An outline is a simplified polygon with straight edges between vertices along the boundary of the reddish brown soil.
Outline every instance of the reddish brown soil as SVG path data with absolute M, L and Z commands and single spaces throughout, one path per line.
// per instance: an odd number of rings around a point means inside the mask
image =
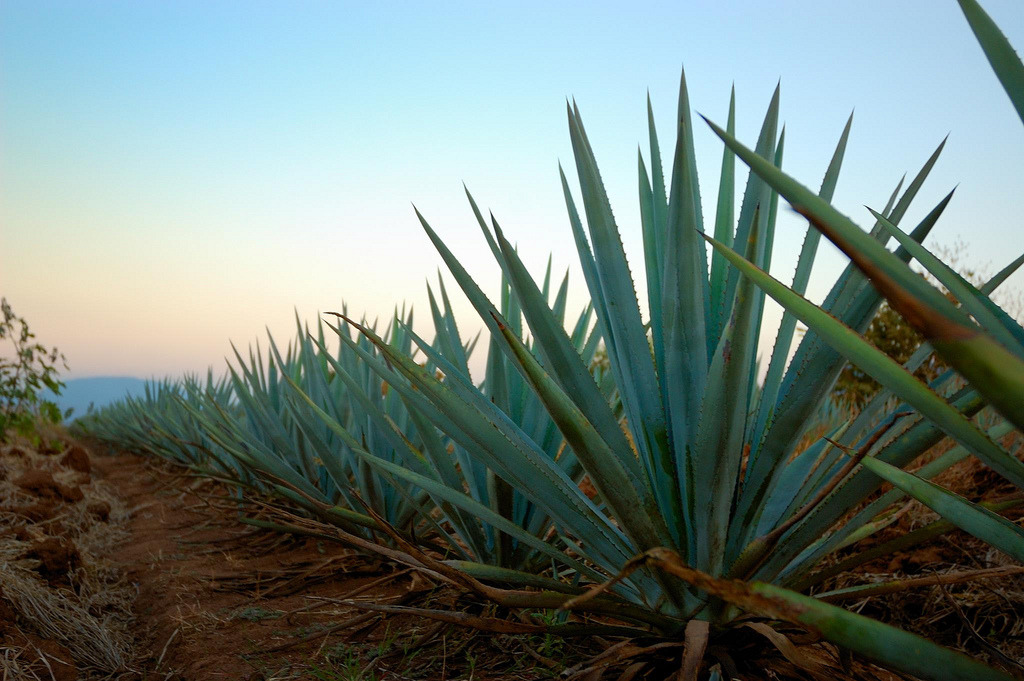
M 64 466 L 82 473 L 90 474 L 91 468 L 90 459 L 85 449 L 78 445 L 74 445 L 61 457 L 60 462 Z
M 61 484 L 55 481 L 51 472 L 39 469 L 33 469 L 25 472 L 13 481 L 16 485 L 42 499 L 55 500 L 62 500 L 68 502 L 78 502 L 84 497 L 80 487 Z
M 37 570 L 48 582 L 55 585 L 61 582 L 70 580 L 71 573 L 77 570 L 82 564 L 81 555 L 73 542 L 62 537 L 51 537 L 32 542 L 30 548 L 24 555 L 28 558 L 39 560 L 40 564 Z
M 126 455 L 93 458 L 93 472 L 114 487 L 131 510 L 130 536 L 113 557 L 139 589 L 135 609 L 140 635 L 140 665 L 155 673 L 190 681 L 266 678 L 278 670 L 309 659 L 311 652 L 337 642 L 329 636 L 276 653 L 265 653 L 272 648 L 294 642 L 318 627 L 349 615 L 318 616 L 311 612 L 338 611 L 329 604 L 318 605 L 311 597 L 341 597 L 357 587 L 387 574 L 389 568 L 370 564 L 339 546 L 262 532 L 239 524 L 228 504 L 227 491 L 215 483 L 192 478 L 140 457 Z M 382 600 L 405 590 L 402 578 L 371 592 Z M 297 594 L 303 576 L 320 583 Z
M 10 635 L 11 641 L 22 648 L 22 658 L 29 673 L 35 674 L 41 678 L 49 678 L 53 681 L 77 681 L 80 677 L 80 672 L 72 661 L 71 652 L 65 647 L 53 640 L 17 630 Z
M 347 679 L 466 678 L 466 664 L 477 666 L 473 678 L 531 679 L 538 675 L 526 671 L 538 664 L 521 653 L 516 661 L 503 645 L 502 637 L 482 636 L 409 616 L 383 616 L 325 600 L 351 597 L 379 604 L 448 599 L 417 575 L 354 552 L 330 541 L 294 537 L 239 524 L 237 507 L 224 486 L 138 456 L 92 457 L 92 473 L 113 487 L 131 510 L 130 537 L 112 556 L 139 590 L 134 609 L 139 633 L 137 665 L 144 678 L 189 681 L 284 679 Z

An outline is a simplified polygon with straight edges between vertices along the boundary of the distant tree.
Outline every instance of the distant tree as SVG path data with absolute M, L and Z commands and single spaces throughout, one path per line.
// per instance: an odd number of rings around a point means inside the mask
M 918 348 L 924 339 L 894 310 L 887 303 L 883 303 L 864 335 L 867 340 L 900 364 L 906 362 Z M 857 410 L 861 409 L 880 389 L 880 385 L 856 366 L 849 364 L 841 372 L 833 390 L 833 400 Z M 916 376 L 927 383 L 935 378 L 947 367 L 933 355 L 914 372 Z
M 46 387 L 58 396 L 64 385 L 58 378 L 58 364 L 68 369 L 65 357 L 55 348 L 48 348 L 37 342 L 25 319 L 16 316 L 5 298 L 0 298 L 0 312 L 2 316 L 0 323 L 0 341 L 9 341 L 4 346 L 13 352 L 9 355 L 0 356 L 0 442 L 5 442 L 10 430 L 29 438 L 37 446 L 40 441 L 37 425 L 40 420 L 52 423 L 61 422 L 62 415 L 56 403 L 42 398 L 39 393 Z

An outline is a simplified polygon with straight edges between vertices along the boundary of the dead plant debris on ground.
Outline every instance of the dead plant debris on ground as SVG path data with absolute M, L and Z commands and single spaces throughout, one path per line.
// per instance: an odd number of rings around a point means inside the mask
M 132 658 L 131 608 L 135 589 L 122 578 L 109 555 L 125 537 L 126 509 L 107 484 L 93 477 L 90 456 L 82 446 L 58 439 L 64 446 L 36 451 L 21 440 L 0 450 L 0 679 L 48 679 L 109 678 L 128 671 Z

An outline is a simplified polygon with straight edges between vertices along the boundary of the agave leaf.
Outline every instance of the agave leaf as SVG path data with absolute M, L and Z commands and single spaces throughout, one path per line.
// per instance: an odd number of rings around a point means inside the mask
M 909 579 L 905 578 L 879 582 L 864 583 L 853 586 L 815 594 L 815 598 L 832 603 L 846 601 L 861 601 L 873 596 L 898 592 L 920 587 L 971 582 L 1014 575 L 1024 571 L 1024 566 L 1004 566 L 995 568 L 981 569 L 941 574 L 935 574 Z M 1011 658 L 1005 658 L 1004 663 Z
M 523 303 L 523 310 L 534 336 L 535 347 L 542 355 L 547 372 L 573 400 L 577 408 L 582 412 L 619 459 L 629 480 L 635 481 L 638 490 L 651 487 L 642 478 L 643 473 L 618 422 L 579 354 L 548 307 L 525 267 L 500 230 L 495 235 L 507 264 L 513 288 Z
M 748 409 L 749 375 L 754 365 L 757 340 L 755 325 L 756 305 L 755 289 L 750 280 L 744 278 L 738 286 L 732 314 L 713 358 L 703 399 L 695 446 L 698 464 L 694 468 L 694 524 L 705 529 L 698 544 L 694 564 L 701 569 L 718 575 L 725 559 L 725 543 L 743 452 L 745 425 Z M 756 215 L 746 248 L 748 257 L 752 257 L 760 250 Z
M 419 393 L 436 405 L 433 420 L 441 425 L 445 421 L 435 420 L 441 410 L 456 427 L 449 435 L 459 439 L 489 466 L 518 488 L 532 490 L 536 501 L 555 519 L 574 528 L 596 556 L 605 561 L 616 555 L 628 557 L 630 543 L 621 532 L 607 521 L 565 473 L 529 440 L 508 417 L 485 398 L 468 392 L 459 395 L 406 356 L 394 351 L 366 326 L 356 325 L 360 332 L 374 343 L 392 366 L 409 380 L 416 391 L 394 385 L 412 399 Z M 383 369 L 375 365 L 370 365 L 375 371 Z
M 970 321 L 944 297 L 914 274 L 902 263 L 859 230 L 853 223 L 794 181 L 772 167 L 715 125 L 709 122 L 717 134 L 759 174 L 795 205 L 866 273 L 894 307 L 929 339 L 938 352 L 979 389 L 1003 415 L 1019 426 L 1024 423 L 1024 402 L 1017 398 L 1024 390 L 1024 362 L 986 335 L 979 333 Z
M 763 432 L 777 401 L 783 373 L 792 343 L 797 321 L 795 317 L 786 310 L 780 324 L 762 389 L 757 417 L 752 433 L 758 434 Z M 821 236 L 820 232 L 808 225 L 797 263 L 791 288 L 801 296 L 806 292 Z M 840 137 L 822 183 L 819 196 L 830 202 L 837 183 L 851 128 L 853 118 L 851 114 Z M 731 243 L 720 238 L 716 229 L 715 239 L 727 246 L 732 247 Z M 731 160 L 736 156 L 727 148 L 722 152 Z M 731 121 L 727 131 L 730 135 L 735 135 Z M 724 258 L 716 253 L 716 257 L 725 263 Z
M 857 330 L 866 329 L 882 300 L 871 287 L 867 279 L 851 262 L 845 268 L 823 303 L 821 307 Z M 909 184 L 900 197 L 899 190 L 906 177 L 901 179 L 882 212 L 894 224 L 898 224 L 916 197 L 937 161 L 946 143 L 945 138 L 935 149 Z M 937 211 L 933 211 L 912 231 L 911 236 L 920 243 L 927 236 L 937 220 Z M 805 352 L 804 346 L 811 348 L 813 353 L 822 350 L 821 341 L 813 332 L 806 335 L 797 351 L 794 362 Z M 881 244 L 887 242 L 888 236 L 881 226 L 876 224 L 871 231 L 871 236 Z M 796 381 L 800 374 L 792 369 L 787 372 L 784 387 Z M 910 256 L 901 248 L 896 251 L 897 257 L 906 261 Z M 801 358 L 798 367 L 809 360 Z
M 226 432 L 222 431 L 211 419 L 186 401 L 182 400 L 180 404 L 200 422 L 205 424 L 205 429 L 209 437 L 234 457 L 256 469 L 261 469 L 286 482 L 309 496 L 324 502 L 328 501 L 320 490 L 313 486 L 308 480 L 282 461 L 260 443 L 251 438 L 246 438 L 237 427 L 231 427 L 231 419 L 221 419 L 220 424 L 231 429 Z M 248 446 L 248 453 L 242 448 L 242 441 Z
M 609 356 L 614 352 L 614 339 L 607 334 L 604 327 L 604 320 L 608 315 L 604 296 L 601 290 L 594 257 L 584 231 L 580 217 L 563 169 L 559 163 L 559 175 L 570 224 L 587 288 L 591 294 L 601 334 L 604 338 Z
M 811 328 L 837 350 L 893 393 L 931 419 L 953 438 L 961 442 L 986 464 L 1018 486 L 1024 487 L 1024 464 L 1009 455 L 974 426 L 970 421 L 897 363 L 854 332 L 802 297 L 797 295 L 766 273 L 755 267 L 733 251 L 710 239 L 714 247 L 723 253 L 735 266 L 784 307 L 791 310 L 804 323 Z
M 787 175 L 753 151 L 748 149 L 712 122 L 707 121 L 717 135 L 760 176 L 808 218 L 818 229 L 822 229 L 822 222 L 829 230 L 825 234 L 841 248 L 840 242 L 849 242 L 873 261 L 877 261 L 897 283 L 918 295 L 951 319 L 964 320 L 964 315 L 948 300 L 909 269 L 902 260 L 885 250 L 882 244 L 864 232 L 848 218 L 842 215 L 827 202 Z
M 679 507 L 679 502 L 670 499 L 679 494 L 675 467 L 668 454 L 666 423 L 661 401 L 661 393 L 630 273 L 620 237 L 592 150 L 586 136 L 578 111 L 570 106 L 568 112 L 570 132 L 594 254 L 594 265 L 598 275 L 598 287 L 603 294 L 604 306 L 597 311 L 603 318 L 602 331 L 608 345 L 608 353 L 641 460 L 652 482 L 671 480 L 671 484 L 656 484 L 654 490 L 664 507 Z
M 327 354 L 324 346 L 317 342 L 339 379 L 345 382 L 349 390 L 348 395 L 363 405 L 365 414 L 376 422 L 381 430 L 389 439 L 395 451 L 399 452 L 408 467 L 422 475 L 431 477 L 450 487 L 461 489 L 462 482 L 453 465 L 451 458 L 437 439 L 433 427 L 426 424 L 417 412 L 410 410 L 420 434 L 424 439 L 431 466 L 423 465 L 428 458 L 419 451 L 397 425 L 387 417 L 379 412 L 350 374 L 336 359 Z M 473 517 L 451 508 L 440 505 L 479 559 L 486 555 L 484 547 L 486 543 Z M 314 404 L 313 410 L 324 424 L 340 436 L 353 453 L 362 446 L 333 416 L 329 422 L 321 414 L 326 412 Z M 294 381 L 288 380 L 289 384 L 297 396 L 305 402 L 313 402 L 310 396 Z M 332 462 L 333 457 L 328 453 L 321 456 L 326 466 Z
M 927 506 L 943 517 L 964 530 L 1003 551 L 1020 562 L 1024 562 L 1024 529 L 1000 516 L 957 495 L 933 483 L 873 458 L 869 457 L 861 461 L 864 467 L 888 481 Z
M 355 454 L 372 466 L 424 489 L 429 493 L 474 515 L 503 532 L 558 561 L 595 579 L 602 579 L 599 574 L 543 541 L 527 533 L 521 528 L 464 493 L 437 481 L 409 470 L 372 454 L 354 442 L 352 448 Z M 304 397 L 310 407 L 322 418 L 326 425 L 343 438 L 352 438 L 345 429 L 332 417 L 321 409 L 300 390 L 299 395 Z
M 1016 52 L 998 27 L 975 0 L 958 0 L 961 8 L 992 67 L 1017 111 L 1022 121 L 1024 121 L 1024 66 Z
M 1024 253 L 1002 269 L 983 286 L 981 290 L 981 294 L 989 295 L 1007 278 L 1017 271 L 1024 262 Z
M 416 215 L 428 237 L 434 245 L 456 280 L 493 335 L 498 335 L 497 329 L 490 317 L 492 311 L 497 312 L 496 308 L 468 274 L 465 269 L 455 256 L 447 247 L 419 211 L 415 210 Z M 470 196 L 471 203 L 475 205 Z
M 768 533 L 810 499 L 811 493 L 805 483 L 813 470 L 822 468 L 821 462 L 834 446 L 827 440 L 837 440 L 846 425 L 839 427 L 828 433 L 828 439 L 822 438 L 812 444 L 799 454 L 784 467 L 771 493 L 766 499 L 755 535 L 760 536 Z
M 778 209 L 778 193 L 769 190 L 769 199 L 768 216 L 765 227 L 765 235 L 759 240 L 764 242 L 762 249 L 762 253 L 758 256 L 764 270 L 770 269 L 773 249 Z M 755 287 L 754 338 L 760 338 L 765 294 Z M 774 164 L 778 167 L 782 167 L 785 142 L 785 127 L 783 126 L 775 149 Z M 751 365 L 749 376 L 749 394 L 752 400 L 756 400 L 757 389 L 757 366 Z M 755 405 L 753 403 L 748 407 L 752 411 Z M 749 429 L 749 423 L 745 424 Z
M 1024 422 L 1024 402 L 1017 397 L 1024 393 L 1024 362 L 984 334 L 979 333 L 956 307 L 848 219 L 797 182 L 747 148 L 709 121 L 712 128 L 753 170 L 802 211 L 808 219 L 843 251 L 867 274 L 895 308 L 928 338 L 934 348 L 978 388 L 1002 414 L 1020 427 Z M 965 419 L 948 413 L 944 402 L 902 369 L 868 369 L 869 352 L 856 358 L 833 341 L 832 346 L 905 401 L 942 425 L 952 437 L 960 440 L 988 465 L 1018 486 L 1024 486 L 1024 465 L 996 448 Z M 802 299 L 795 303 L 820 320 L 822 312 Z M 855 345 L 867 345 L 848 329 L 844 332 L 838 331 Z M 890 377 L 903 386 L 900 391 L 886 384 Z M 774 289 L 789 300 L 783 288 L 775 281 Z M 823 324 L 835 330 L 834 319 Z M 876 351 L 875 359 L 885 356 Z M 735 265 L 738 259 L 729 257 Z M 745 273 L 751 270 L 741 266 Z
M 647 285 L 648 303 L 651 327 L 662 328 L 662 277 L 661 256 L 664 239 L 663 217 L 665 206 L 661 207 L 662 216 L 658 216 L 656 208 L 654 195 L 641 152 L 638 148 L 639 199 Z M 665 364 L 663 339 L 660 334 L 653 334 L 652 341 L 656 366 L 663 368 Z
M 941 519 L 885 542 L 875 545 L 803 578 L 791 585 L 794 590 L 803 591 L 830 578 L 848 571 L 877 558 L 899 552 L 906 552 L 918 545 L 932 540 L 957 528 L 954 524 L 947 520 Z M 1024 504 L 1024 499 L 1015 498 L 997 502 L 984 502 L 979 505 L 983 508 L 996 512 L 1016 508 Z M 894 513 L 891 515 L 894 521 L 898 515 Z
M 868 425 L 877 421 L 881 412 L 892 399 L 892 393 L 884 389 L 878 392 L 866 406 L 862 408 L 855 420 L 849 426 L 849 432 L 855 433 L 860 432 Z M 995 290 L 1024 263 L 1024 255 L 1004 268 L 982 285 L 978 295 L 988 296 Z M 904 363 L 904 367 L 911 373 L 915 372 L 925 360 L 932 356 L 934 351 L 927 342 L 923 342 L 909 359 Z M 947 371 L 932 384 L 936 392 L 941 392 L 939 386 L 943 384 L 954 375 L 952 371 Z M 990 437 L 996 439 L 1008 432 L 1000 428 L 1000 432 L 990 431 Z M 955 450 L 960 450 L 966 456 L 967 452 L 959 445 Z M 941 459 L 947 459 L 945 454 Z M 929 468 L 934 464 L 928 464 Z
M 584 592 L 584 588 L 545 576 L 497 566 L 461 560 L 444 560 L 445 564 L 458 569 L 478 579 L 493 582 L 499 582 L 521 586 L 527 586 L 543 590 L 575 595 Z
M 1024 348 L 1024 329 L 991 300 L 960 275 L 943 263 L 922 245 L 916 242 L 879 214 L 869 208 L 885 229 L 960 302 L 966 312 L 970 315 L 997 340 L 1011 350 Z M 952 196 L 952 191 L 940 204 L 944 206 Z
M 659 257 L 662 274 L 661 326 L 652 326 L 652 335 L 660 337 L 664 348 L 664 363 L 659 369 L 664 391 L 660 394 L 675 453 L 675 462 L 670 461 L 667 440 L 660 451 L 665 458 L 664 469 L 683 470 L 687 462 L 687 451 L 695 436 L 695 429 L 700 417 L 700 397 L 704 392 L 709 362 L 708 341 L 706 328 L 708 285 L 706 250 L 697 234 L 703 230 L 689 103 L 684 74 L 682 73 L 677 116 L 678 126 L 664 250 Z
M 651 163 L 651 183 L 655 232 L 655 243 L 659 253 L 664 247 L 666 238 L 665 234 L 668 217 L 668 199 L 659 142 L 654 119 L 654 115 L 649 92 L 648 91 L 647 101 L 648 135 Z M 660 301 L 660 273 L 655 281 L 659 282 L 659 287 L 656 292 Z
M 310 443 L 313 450 L 320 458 L 334 487 L 346 500 L 351 506 L 356 501 L 348 494 L 348 489 L 351 484 L 350 479 L 350 469 L 343 457 L 316 432 L 319 424 L 311 423 L 308 415 L 292 410 L 293 416 Z M 329 489 L 328 484 L 322 483 L 318 486 L 324 488 L 326 493 Z M 334 496 L 328 492 L 327 496 L 334 500 Z
M 770 268 L 772 254 L 774 243 L 775 228 L 778 209 L 778 194 L 772 190 L 770 194 L 767 224 L 768 228 L 764 240 L 762 265 L 765 270 Z M 786 129 L 783 125 L 775 146 L 773 161 L 775 166 L 781 168 L 783 164 L 786 134 Z M 757 294 L 763 298 L 763 293 Z
M 753 441 L 745 479 L 751 483 L 744 486 L 730 537 L 730 550 L 735 553 L 752 538 L 751 530 L 759 524 L 757 518 L 766 494 L 773 488 L 789 454 L 803 436 L 806 426 L 828 398 L 833 384 L 845 364 L 844 358 L 809 329 L 801 341 L 785 373 L 779 391 L 780 397 L 766 422 L 766 429 Z M 854 329 L 862 332 L 871 321 L 882 299 L 852 262 L 844 270 L 824 301 L 822 308 Z M 887 203 L 886 213 L 894 223 L 906 212 L 941 153 L 944 141 L 935 150 L 898 200 L 899 186 Z M 915 240 L 924 240 L 939 216 L 933 211 L 910 233 Z M 900 249 L 896 257 L 909 259 L 909 254 Z M 875 230 L 880 237 L 884 233 L 879 225 Z
M 766 224 L 769 213 L 766 209 L 758 211 L 759 207 L 769 205 L 770 189 L 756 174 L 750 174 L 744 191 L 734 237 L 734 244 L 746 244 L 753 226 L 754 215 L 757 211 L 762 222 L 758 227 L 762 234 L 767 234 Z M 777 85 L 774 91 L 763 121 L 755 147 L 757 153 L 768 159 L 774 159 L 780 102 L 780 85 Z M 730 268 L 726 275 L 725 295 L 722 300 L 724 307 L 711 313 L 718 315 L 714 333 L 708 336 L 718 342 L 728 314 L 730 303 L 734 298 L 740 275 Z M 764 264 L 758 259 L 758 264 Z
M 858 526 L 881 513 L 885 509 L 903 499 L 905 495 L 898 489 L 893 489 L 873 501 L 855 515 L 843 528 L 835 534 L 833 538 L 842 540 L 835 548 L 840 548 L 868 535 L 858 530 Z M 970 455 L 967 449 L 958 444 L 937 458 L 924 465 L 916 472 L 917 476 L 927 480 L 933 478 Z M 989 436 L 993 441 L 997 441 L 1013 430 L 1012 424 L 1000 419 L 1000 422 L 987 431 Z M 841 536 L 845 534 L 849 534 L 845 539 Z
M 735 184 L 735 155 L 726 148 L 723 153 L 714 232 L 714 238 L 728 246 L 732 246 L 734 218 Z M 713 314 L 725 307 L 724 295 L 728 263 L 720 256 L 713 252 L 711 262 L 710 285 L 709 293 Z M 735 85 L 731 90 L 727 122 L 727 129 L 730 134 L 735 134 Z M 714 328 L 718 328 L 717 319 Z
M 911 289 L 895 279 L 881 261 L 888 256 L 887 252 L 878 255 L 877 259 L 864 253 L 840 236 L 821 218 L 814 216 L 812 221 L 867 274 L 895 309 L 927 338 L 936 351 L 978 389 L 1001 414 L 1019 427 L 1024 427 L 1024 400 L 1019 399 L 1024 393 L 1024 361 L 959 314 L 955 307 L 953 314 L 917 291 Z M 937 294 L 935 290 L 928 287 L 929 292 Z M 946 301 L 940 294 L 938 300 Z
M 962 654 L 935 644 L 927 639 L 772 584 L 760 582 L 746 583 L 733 580 L 717 579 L 686 566 L 674 553 L 665 549 L 656 549 L 632 561 L 632 565 L 649 562 L 707 592 L 752 613 L 803 625 L 830 641 L 887 666 L 930 681 L 1011 681 L 1012 676 L 977 662 Z
M 777 598 L 802 611 L 797 618 L 798 622 L 818 632 L 826 639 L 866 657 L 920 678 L 935 681 L 1009 681 L 1012 676 L 982 664 L 960 653 L 938 645 L 925 638 L 800 594 L 770 584 L 758 583 L 752 587 L 755 592 L 770 598 Z
M 730 241 L 747 245 L 751 231 L 755 229 L 762 235 L 773 235 L 772 193 L 769 187 L 753 174 L 749 174 L 744 192 L 736 229 L 735 236 L 730 235 Z M 699 450 L 688 457 L 682 449 L 689 444 L 675 435 L 677 419 L 672 418 L 673 444 L 677 460 L 677 466 L 686 471 L 687 493 L 691 500 L 697 493 L 692 487 L 695 479 L 710 476 L 715 465 L 715 453 Z M 707 334 L 709 353 L 713 354 L 721 340 L 722 331 L 735 299 L 738 274 L 730 268 L 726 270 L 722 296 L 713 304 L 709 313 L 710 329 Z M 777 85 L 767 109 L 757 141 L 757 152 L 781 160 L 781 150 L 775 147 L 775 137 L 778 121 L 780 89 Z M 755 262 L 763 263 L 771 249 L 763 242 L 771 236 L 761 236 Z M 759 328 L 763 299 L 759 293 L 755 306 L 755 325 Z M 689 513 L 695 518 L 705 512 L 690 503 Z M 756 378 L 756 369 L 751 367 L 749 383 L 752 391 Z M 722 258 L 713 252 L 712 258 Z M 674 390 L 668 390 L 667 395 L 673 395 Z M 689 550 L 696 551 L 692 545 Z
M 520 366 L 542 400 L 569 444 L 583 462 L 593 481 L 623 527 L 631 536 L 636 545 L 644 550 L 665 544 L 670 538 L 657 505 L 646 484 L 642 479 L 635 477 L 623 466 L 620 458 L 608 445 L 567 396 L 545 372 L 518 338 L 503 324 L 500 329 L 515 354 Z
M 464 373 L 469 373 L 468 358 L 457 329 L 454 324 L 449 323 L 450 317 L 442 313 L 438 305 L 432 290 L 428 283 L 427 288 L 428 300 L 436 331 L 435 342 L 439 344 L 440 348 L 446 357 Z M 437 280 L 441 281 L 440 274 Z
M 803 521 L 793 528 L 769 559 L 759 576 L 766 579 L 771 574 L 773 580 L 785 583 L 817 564 L 820 557 L 832 551 L 847 535 L 842 529 L 830 535 L 827 530 L 843 517 L 850 509 L 879 488 L 881 479 L 860 468 L 846 480 Z M 882 446 L 876 457 L 898 467 L 907 466 L 921 454 L 942 440 L 946 433 L 929 419 L 917 418 L 907 422 L 907 427 Z M 950 397 L 950 405 L 969 419 L 985 405 L 976 391 L 967 387 Z M 871 432 L 855 445 L 857 450 L 875 434 Z

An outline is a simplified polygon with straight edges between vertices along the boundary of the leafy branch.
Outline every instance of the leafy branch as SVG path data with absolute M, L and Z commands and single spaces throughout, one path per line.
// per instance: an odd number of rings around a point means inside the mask
M 9 341 L 10 355 L 0 356 L 0 442 L 6 441 L 9 429 L 32 440 L 37 445 L 40 437 L 35 430 L 38 419 L 53 423 L 61 421 L 63 415 L 55 402 L 40 398 L 41 390 L 48 389 L 58 396 L 65 385 L 58 378 L 60 368 L 68 369 L 65 356 L 55 347 L 49 348 L 37 342 L 25 319 L 16 315 L 6 298 L 1 298 L 0 306 L 3 318 L 0 324 L 0 341 Z

